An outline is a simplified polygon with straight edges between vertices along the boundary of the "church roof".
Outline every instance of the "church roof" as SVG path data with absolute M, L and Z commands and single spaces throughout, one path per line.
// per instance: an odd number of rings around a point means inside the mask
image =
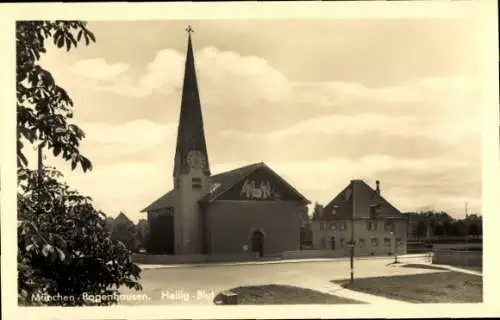
M 188 172 L 187 155 L 191 150 L 200 151 L 206 158 L 204 172 L 210 176 L 210 169 L 208 160 L 202 113 L 199 93 L 197 81 L 191 37 L 191 34 L 188 30 L 188 45 L 185 63 L 183 86 L 180 115 L 178 127 L 176 151 L 174 161 L 174 176 L 179 174 Z
M 254 172 L 260 168 L 264 168 L 278 179 L 284 184 L 299 198 L 305 203 L 309 203 L 311 202 L 307 199 L 269 167 L 263 162 L 259 162 L 218 174 L 211 177 L 210 180 L 211 184 L 214 185 L 218 184 L 217 188 L 205 196 L 201 201 L 202 202 L 208 203 L 212 202 L 216 200 L 223 194 L 229 190 L 237 184 L 245 179 Z
M 309 203 L 311 202 L 307 199 L 264 163 L 263 162 L 259 162 L 214 175 L 210 177 L 210 182 L 212 186 L 216 184 L 219 186 L 200 200 L 200 202 L 206 203 L 210 203 L 218 199 L 223 194 L 242 181 L 258 169 L 265 168 L 279 179 L 299 198 L 305 203 Z M 172 189 L 140 212 L 144 212 L 157 210 L 173 206 L 176 199 L 176 190 Z
M 174 205 L 176 198 L 176 194 L 175 189 L 172 189 L 148 206 L 142 210 L 140 211 L 143 212 L 153 211 L 170 207 L 174 206 Z
M 346 220 L 350 219 L 355 211 L 355 219 L 366 219 L 370 218 L 370 213 L 371 207 L 376 206 L 376 217 L 382 219 L 403 219 L 405 218 L 399 210 L 392 205 L 365 182 L 361 180 L 352 180 L 339 194 L 324 207 L 322 217 L 321 215 L 320 220 Z

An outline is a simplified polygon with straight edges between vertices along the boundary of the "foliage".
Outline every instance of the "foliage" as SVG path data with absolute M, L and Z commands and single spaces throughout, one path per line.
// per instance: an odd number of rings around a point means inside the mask
M 471 214 L 463 219 L 454 219 L 448 214 L 445 212 L 427 211 L 418 213 L 414 212 L 410 212 L 403 214 L 406 216 L 412 221 L 418 221 L 413 231 L 416 236 L 420 238 L 426 236 L 427 223 L 430 224 L 431 235 L 442 236 L 456 236 L 479 235 L 481 234 L 482 224 L 482 217 L 476 214 Z
M 18 204 L 19 212 L 18 237 L 19 303 L 25 304 L 74 305 L 110 304 L 115 301 L 104 301 L 100 303 L 81 300 L 82 294 L 103 295 L 118 293 L 117 288 L 123 285 L 138 290 L 142 288 L 136 281 L 139 277 L 140 269 L 132 263 L 129 250 L 120 242 L 112 241 L 105 224 L 105 215 L 93 207 L 90 198 L 81 195 L 60 181 L 62 175 L 54 169 L 43 170 L 42 184 L 38 185 L 38 172 L 22 168 L 18 170 L 19 186 Z M 42 294 L 53 296 L 59 295 L 69 297 L 74 297 L 72 301 L 37 301 Z
M 36 142 L 51 150 L 56 157 L 61 157 L 65 160 L 71 162 L 72 169 L 76 168 L 79 163 L 84 172 L 92 168 L 91 162 L 79 152 L 80 141 L 84 138 L 84 132 L 76 125 L 69 122 L 73 115 L 73 102 L 66 91 L 57 85 L 52 75 L 38 64 L 41 55 L 46 52 L 46 39 L 53 39 L 54 44 L 60 48 L 65 47 L 67 51 L 77 46 L 83 38 L 87 44 L 95 41 L 95 37 L 86 27 L 85 22 L 75 21 L 18 21 L 16 25 L 16 43 L 17 61 L 16 65 L 17 79 L 16 83 L 17 101 L 17 152 L 18 166 L 25 167 L 29 164 L 23 150 L 23 138 L 32 144 Z
M 117 218 L 113 220 L 112 224 L 111 237 L 113 240 L 122 242 L 130 251 L 135 251 L 137 246 L 136 239 L 136 227 L 133 222 L 126 217 L 123 213 L 121 213 Z
M 425 222 L 423 221 L 419 221 L 416 232 L 417 237 L 422 238 L 420 237 L 425 237 L 427 234 L 427 228 L 428 228 Z
M 55 157 L 59 157 L 70 163 L 73 170 L 79 165 L 85 173 L 92 169 L 92 163 L 79 152 L 80 142 L 85 136 L 83 130 L 69 120 L 73 117 L 73 102 L 66 91 L 57 85 L 51 73 L 40 66 L 38 62 L 42 54 L 46 52 L 46 41 L 53 40 L 55 45 L 68 51 L 77 46 L 83 40 L 88 44 L 95 41 L 95 37 L 86 27 L 86 23 L 78 21 L 18 21 L 16 25 L 17 73 L 16 89 L 17 101 L 18 218 L 18 298 L 22 305 L 102 305 L 113 304 L 117 300 L 81 300 L 84 293 L 96 295 L 117 293 L 117 289 L 122 285 L 141 290 L 141 285 L 135 281 L 139 278 L 140 269 L 132 263 L 130 252 L 123 244 L 112 240 L 106 226 L 105 215 L 94 208 L 90 198 L 81 195 L 61 181 L 62 175 L 54 169 L 40 167 L 40 173 L 28 169 L 28 161 L 23 149 L 26 142 L 37 147 L 51 150 Z M 56 297 L 49 301 L 46 297 Z
M 317 202 L 314 205 L 312 217 L 312 220 L 318 220 L 321 216 L 323 210 L 323 206 Z
M 136 226 L 137 233 L 136 234 L 136 241 L 138 249 L 145 249 L 146 247 L 146 240 L 148 236 L 149 228 L 147 220 L 141 218 Z

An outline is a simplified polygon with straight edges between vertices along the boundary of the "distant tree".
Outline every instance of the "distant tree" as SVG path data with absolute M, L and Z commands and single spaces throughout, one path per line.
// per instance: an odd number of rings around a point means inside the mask
M 468 228 L 468 234 L 472 236 L 477 236 L 481 234 L 481 232 L 480 228 L 477 224 L 473 223 L 474 224 L 470 224 Z
M 453 235 L 458 236 L 466 236 L 468 233 L 468 227 L 463 220 L 458 220 L 453 223 L 455 235 L 454 233 Z
M 113 222 L 115 220 L 111 217 L 107 217 L 105 220 L 105 224 L 108 231 L 111 233 L 113 228 Z
M 417 225 L 416 232 L 417 237 L 421 238 L 426 237 L 427 233 L 427 223 L 426 225 L 425 221 L 419 221 Z
M 121 211 L 120 214 L 113 220 L 112 225 L 111 237 L 113 240 L 122 242 L 126 248 L 133 252 L 136 250 L 137 244 L 137 232 L 135 224 Z
M 434 224 L 434 235 L 438 236 L 442 236 L 446 234 L 445 233 L 446 231 L 444 226 L 443 223 L 438 222 Z
M 148 230 L 149 228 L 148 223 L 146 219 L 140 219 L 137 225 L 136 226 L 136 241 L 138 249 L 146 249 L 146 241 L 148 234 Z
M 314 205 L 312 217 L 312 220 L 317 220 L 321 218 L 321 215 L 323 210 L 323 206 L 317 202 Z

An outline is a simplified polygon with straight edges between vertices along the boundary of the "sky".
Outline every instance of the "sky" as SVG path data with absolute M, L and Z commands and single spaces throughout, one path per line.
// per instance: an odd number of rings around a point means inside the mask
M 147 216 L 139 211 L 171 189 L 173 164 L 187 36 L 184 30 L 189 23 L 196 32 L 192 35 L 210 164 L 213 174 L 248 164 L 263 161 L 312 201 L 326 204 L 353 179 L 362 179 L 372 186 L 380 179 L 382 195 L 401 211 L 443 210 L 458 218 L 463 216 L 466 201 L 470 212 L 481 212 L 481 60 L 480 24 L 472 20 L 425 19 L 333 20 L 285 20 L 119 21 L 89 22 L 88 27 L 96 36 L 97 42 L 70 52 L 50 46 L 39 63 L 52 73 L 57 83 L 68 91 L 75 103 L 74 121 L 87 133 L 80 150 L 93 161 L 94 170 L 89 173 L 69 170 L 71 166 L 48 155 L 46 163 L 57 165 L 71 186 L 94 199 L 94 205 L 112 217 L 122 211 L 134 221 Z

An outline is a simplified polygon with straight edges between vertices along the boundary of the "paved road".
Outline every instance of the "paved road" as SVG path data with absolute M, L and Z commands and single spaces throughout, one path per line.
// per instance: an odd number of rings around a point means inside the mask
M 310 288 L 328 285 L 329 280 L 344 279 L 350 276 L 349 259 L 339 259 L 334 261 L 284 263 L 249 265 L 204 265 L 169 268 L 143 269 L 141 283 L 143 287 L 143 292 L 133 292 L 126 289 L 121 291 L 130 301 L 123 300 L 121 304 L 134 305 L 151 304 L 155 305 L 190 304 L 211 304 L 215 295 L 224 290 L 228 290 L 238 286 L 272 284 L 284 284 Z M 387 265 L 394 260 L 390 257 L 384 259 L 355 260 L 355 277 L 389 276 L 395 275 L 437 272 L 432 270 L 409 268 L 397 268 Z M 424 257 L 400 258 L 404 262 L 417 263 L 426 261 Z

